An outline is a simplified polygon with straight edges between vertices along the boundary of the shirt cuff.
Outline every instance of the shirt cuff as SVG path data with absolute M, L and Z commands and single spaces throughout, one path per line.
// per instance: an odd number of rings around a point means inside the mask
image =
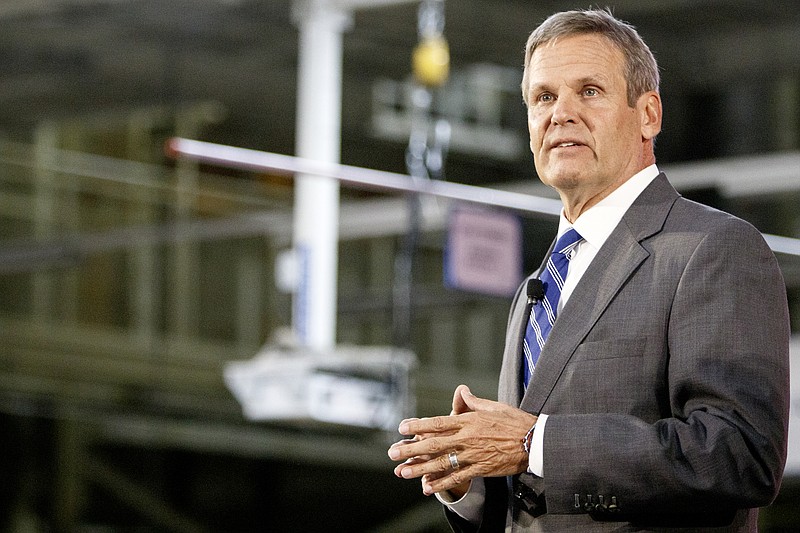
M 531 442 L 531 447 L 529 457 L 529 464 L 528 468 L 530 472 L 539 477 L 544 477 L 543 466 L 544 440 L 544 431 L 548 415 L 544 414 L 540 414 L 536 423 Z
M 462 518 L 475 525 L 480 524 L 482 517 L 483 508 L 485 501 L 485 485 L 482 478 L 472 478 L 469 489 L 462 497 L 457 500 L 451 500 L 449 492 L 435 493 L 437 499 L 450 510 Z

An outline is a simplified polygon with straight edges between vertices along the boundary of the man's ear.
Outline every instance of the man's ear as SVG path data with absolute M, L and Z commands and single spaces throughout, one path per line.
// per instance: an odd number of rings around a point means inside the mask
M 662 119 L 662 106 L 660 96 L 656 91 L 650 91 L 640 96 L 637 106 L 640 110 L 641 124 L 641 133 L 644 140 L 650 140 L 655 138 L 661 131 Z

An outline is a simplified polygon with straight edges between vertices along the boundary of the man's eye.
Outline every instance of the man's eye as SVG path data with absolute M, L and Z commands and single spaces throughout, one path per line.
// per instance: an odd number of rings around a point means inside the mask
M 584 90 L 585 97 L 586 96 L 591 96 L 589 97 L 597 96 L 599 93 L 597 89 L 593 88 L 588 88 Z
M 548 93 L 544 93 L 539 96 L 538 101 L 544 103 L 548 103 L 552 101 L 553 101 L 553 95 L 552 95 Z

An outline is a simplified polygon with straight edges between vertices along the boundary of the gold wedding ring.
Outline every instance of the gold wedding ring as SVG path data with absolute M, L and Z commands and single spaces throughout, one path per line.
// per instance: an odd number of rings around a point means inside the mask
M 450 462 L 450 464 L 453 470 L 457 470 L 460 467 L 456 453 L 456 452 L 453 451 L 448 454 L 448 458 Z

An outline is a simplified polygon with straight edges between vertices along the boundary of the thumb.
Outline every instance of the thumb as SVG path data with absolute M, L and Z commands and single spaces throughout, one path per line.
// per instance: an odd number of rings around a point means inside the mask
M 462 384 L 457 387 L 454 393 L 452 408 L 452 414 L 455 415 L 466 413 L 472 410 L 465 401 L 465 396 L 473 396 L 468 386 Z
M 503 409 L 504 405 L 491 400 L 478 397 L 473 394 L 467 386 L 463 385 L 456 390 L 461 393 L 461 400 L 465 406 L 467 411 L 498 411 Z

